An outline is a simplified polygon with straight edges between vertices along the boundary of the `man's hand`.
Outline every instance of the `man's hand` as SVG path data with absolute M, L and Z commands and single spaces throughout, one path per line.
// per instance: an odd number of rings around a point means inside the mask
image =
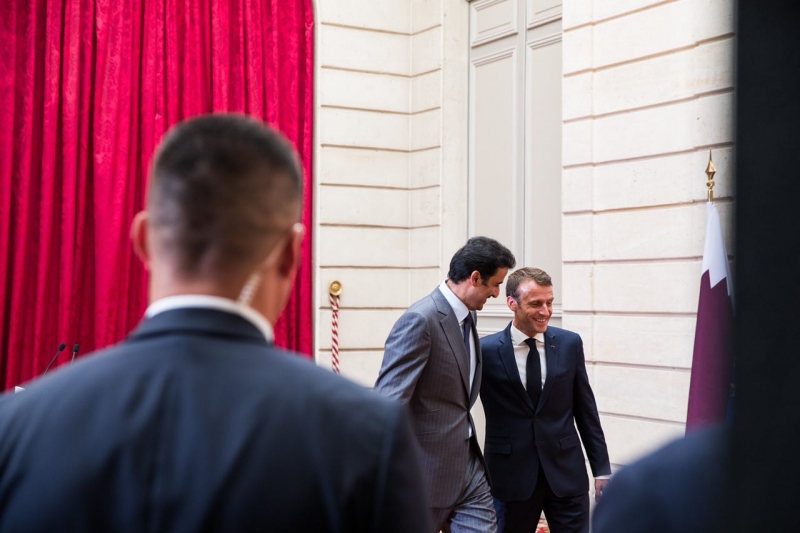
M 605 490 L 606 487 L 610 479 L 595 479 L 595 499 L 596 503 L 599 502 L 600 498 Z

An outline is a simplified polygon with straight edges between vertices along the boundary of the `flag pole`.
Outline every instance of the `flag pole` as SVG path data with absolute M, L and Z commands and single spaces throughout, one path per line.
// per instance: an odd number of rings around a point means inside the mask
M 705 172 L 708 177 L 707 185 L 708 191 L 708 202 L 713 202 L 714 200 L 713 188 L 715 184 L 713 178 L 716 172 L 716 169 L 713 163 L 712 156 L 712 152 L 710 148 L 709 153 L 709 161 Z
M 727 255 L 718 211 L 714 201 L 714 177 L 716 170 L 709 149 L 709 159 L 705 172 L 707 176 L 706 232 L 700 281 L 700 286 L 687 411 L 687 431 L 724 420 L 729 406 L 731 375 L 731 358 L 733 318 L 731 282 Z

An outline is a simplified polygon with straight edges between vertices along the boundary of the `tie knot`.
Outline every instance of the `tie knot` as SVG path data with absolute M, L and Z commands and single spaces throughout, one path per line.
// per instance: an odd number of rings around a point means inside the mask
M 536 349 L 536 342 L 535 338 L 531 338 L 533 337 L 526 339 L 524 342 L 532 349 Z
M 471 327 L 473 323 L 473 318 L 471 312 L 470 313 L 469 311 L 464 320 L 464 329 L 471 328 Z

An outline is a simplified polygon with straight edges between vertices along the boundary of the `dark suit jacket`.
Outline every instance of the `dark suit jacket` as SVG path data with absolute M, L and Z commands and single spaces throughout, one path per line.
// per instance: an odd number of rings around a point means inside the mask
M 524 501 L 532 496 L 540 467 L 553 491 L 559 498 L 587 493 L 589 485 L 578 431 L 586 450 L 594 476 L 611 474 L 610 463 L 594 397 L 587 376 L 581 338 L 576 333 L 550 326 L 545 333 L 546 379 L 538 405 L 534 407 L 521 381 L 514 356 L 509 324 L 504 330 L 482 339 L 483 371 L 481 398 L 486 417 L 486 437 L 484 450 L 493 485 L 492 494 L 501 501 Z
M 593 532 L 598 533 L 615 533 L 621 531 L 632 533 L 713 533 L 723 526 L 725 489 L 727 485 L 727 463 L 729 456 L 728 433 L 719 427 L 692 434 L 672 443 L 615 474 L 599 502 L 593 518 Z
M 470 370 L 461 330 L 453 309 L 438 288 L 429 295 L 412 305 L 396 322 L 386 341 L 383 362 L 374 389 L 409 406 L 413 426 L 421 451 L 423 470 L 432 508 L 451 508 L 462 493 L 471 448 L 482 458 L 477 442 L 470 409 L 477 399 L 481 383 L 482 358 L 477 333 L 473 330 L 476 352 L 476 370 L 470 393 L 469 380 Z M 472 426 L 472 439 L 467 439 Z
M 0 532 L 87 531 L 142 532 L 247 531 L 414 532 L 427 530 L 427 514 L 419 465 L 403 407 L 268 344 L 255 326 L 238 315 L 212 309 L 176 309 L 146 319 L 127 341 L 31 384 L 25 392 L 0 398 Z

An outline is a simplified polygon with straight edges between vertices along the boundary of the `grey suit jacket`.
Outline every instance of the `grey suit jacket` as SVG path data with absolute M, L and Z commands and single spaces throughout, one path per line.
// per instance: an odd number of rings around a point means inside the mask
M 480 390 L 482 367 L 482 358 L 477 333 L 473 330 L 477 361 L 473 384 L 469 386 L 469 358 L 465 350 L 462 333 L 454 312 L 444 296 L 437 287 L 432 293 L 414 304 L 398 319 L 386 341 L 383 362 L 375 387 L 376 391 L 408 405 L 414 430 L 420 449 L 430 505 L 435 508 L 450 508 L 455 504 L 463 488 L 471 445 L 483 462 L 476 439 L 474 425 L 470 412 Z

